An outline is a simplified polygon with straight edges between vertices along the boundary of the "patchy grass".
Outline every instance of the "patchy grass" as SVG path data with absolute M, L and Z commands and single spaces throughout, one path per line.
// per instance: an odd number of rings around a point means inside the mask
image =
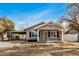
M 79 43 L 70 43 L 66 42 L 64 43 L 52 43 L 48 44 L 44 43 L 35 43 L 31 44 L 33 43 L 29 44 L 30 43 L 26 44 L 20 44 L 18 47 L 17 45 L 11 48 L 4 49 L 0 49 L 0 55 L 3 56 L 75 56 L 75 55 L 79 56 Z

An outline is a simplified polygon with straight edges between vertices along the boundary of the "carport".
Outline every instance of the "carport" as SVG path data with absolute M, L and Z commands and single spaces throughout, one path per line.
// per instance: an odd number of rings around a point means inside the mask
M 26 31 L 12 31 L 8 33 L 9 39 L 10 41 L 14 40 L 12 41 L 17 40 L 26 40 Z

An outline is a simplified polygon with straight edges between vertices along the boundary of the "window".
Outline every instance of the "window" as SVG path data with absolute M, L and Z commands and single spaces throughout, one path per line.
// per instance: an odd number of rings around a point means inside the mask
M 35 31 L 31 31 L 29 36 L 31 37 L 29 38 L 36 38 L 37 36 L 37 32 Z
M 55 31 L 51 31 L 50 34 L 50 38 L 54 38 L 57 37 L 57 32 Z

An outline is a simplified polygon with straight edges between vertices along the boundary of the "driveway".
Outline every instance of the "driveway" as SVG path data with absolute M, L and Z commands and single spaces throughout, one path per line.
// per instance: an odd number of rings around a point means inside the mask
M 0 42 L 0 48 L 9 48 L 20 45 L 20 43 L 14 42 Z
M 43 43 L 31 42 L 19 41 L 10 41 L 8 42 L 0 42 L 0 48 L 10 48 L 16 46 L 22 46 L 27 45 L 25 46 L 34 45 L 39 45 L 37 46 L 42 45 L 54 45 L 52 46 L 57 47 L 70 48 L 79 48 L 79 42 L 70 42 L 58 43 Z

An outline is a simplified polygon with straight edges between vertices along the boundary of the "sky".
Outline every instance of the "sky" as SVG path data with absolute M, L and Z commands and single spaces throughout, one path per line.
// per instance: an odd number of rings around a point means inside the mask
M 54 22 L 58 20 L 59 17 L 60 19 L 60 17 L 65 15 L 66 13 L 66 4 L 62 3 L 0 3 L 0 17 L 1 17 L 5 16 L 11 20 L 15 23 L 15 29 L 18 30 L 25 27 L 25 25 L 26 27 L 28 23 L 28 26 L 31 26 L 38 23 L 43 22 L 48 22 L 53 21 Z

